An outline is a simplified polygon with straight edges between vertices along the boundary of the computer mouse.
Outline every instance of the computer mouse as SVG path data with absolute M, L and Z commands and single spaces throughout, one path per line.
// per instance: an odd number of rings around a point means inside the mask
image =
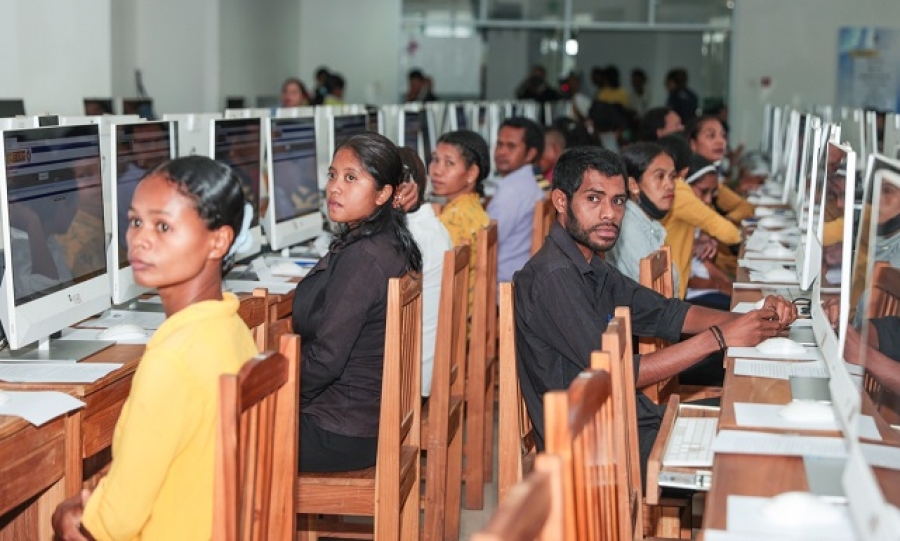
M 133 324 L 123 324 L 111 326 L 97 334 L 97 339 L 109 341 L 119 341 L 138 340 L 146 338 L 147 334 L 143 328 Z
M 791 421 L 806 423 L 828 423 L 833 422 L 835 418 L 833 408 L 828 404 L 821 402 L 801 400 L 795 400 L 779 409 L 779 415 L 785 419 Z
M 270 272 L 274 275 L 296 277 L 300 276 L 301 277 L 306 275 L 309 271 L 309 267 L 301 266 L 289 261 L 270 263 L 269 268 Z
M 758 225 L 764 228 L 782 228 L 787 227 L 791 224 L 785 217 L 779 216 L 765 216 L 760 218 Z
M 766 245 L 762 252 L 765 255 L 772 257 L 781 258 L 793 256 L 794 252 L 788 248 L 779 243 L 771 243 Z
M 765 520 L 776 526 L 794 529 L 802 529 L 839 524 L 845 519 L 839 508 L 825 501 L 820 497 L 808 492 L 791 491 L 774 496 L 761 507 L 760 511 Z
M 763 341 L 756 346 L 756 349 L 765 354 L 784 355 L 799 355 L 807 353 L 807 349 L 802 345 L 786 337 L 773 337 Z
M 775 268 L 767 270 L 763 273 L 766 282 L 793 282 L 797 281 L 797 275 L 795 271 L 790 270 L 783 268 Z

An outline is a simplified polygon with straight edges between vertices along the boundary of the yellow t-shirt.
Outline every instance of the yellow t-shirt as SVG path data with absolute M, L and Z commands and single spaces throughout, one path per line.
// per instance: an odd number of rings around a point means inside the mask
M 449 232 L 453 245 L 458 246 L 466 242 L 470 245 L 469 282 L 469 310 L 470 314 L 474 295 L 476 250 L 475 239 L 478 231 L 490 225 L 490 218 L 482 206 L 478 194 L 470 193 L 458 197 L 444 206 L 439 218 Z
M 726 245 L 738 244 L 741 239 L 740 232 L 737 227 L 697 198 L 688 184 L 679 178 L 676 182 L 674 200 L 672 209 L 661 221 L 667 232 L 665 241 L 671 246 L 673 263 L 681 277 L 689 277 L 694 240 L 695 229 L 699 228 Z M 687 289 L 688 279 L 679 280 L 678 297 L 683 299 Z
M 155 540 L 209 541 L 212 535 L 215 441 L 219 375 L 236 373 L 244 363 L 257 353 L 251 334 L 237 313 L 239 301 L 227 292 L 222 301 L 204 301 L 187 307 L 166 320 L 151 339 L 134 376 L 131 389 L 115 428 L 112 447 L 113 459 L 109 473 L 99 484 L 86 505 L 82 520 L 83 525 L 98 541 Z
M 742 220 L 751 217 L 755 214 L 755 207 L 745 199 L 723 183 L 720 183 L 716 203 L 719 209 L 726 213 L 726 218 L 736 224 L 740 224 Z
M 624 108 L 628 108 L 629 104 L 629 96 L 627 91 L 621 87 L 616 88 L 606 87 L 599 90 L 596 95 L 596 100 L 601 102 L 620 105 Z

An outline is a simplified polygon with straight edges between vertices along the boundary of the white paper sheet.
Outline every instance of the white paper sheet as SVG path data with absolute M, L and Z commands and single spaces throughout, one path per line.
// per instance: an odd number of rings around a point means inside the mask
M 797 538 L 781 535 L 777 535 L 770 533 L 760 533 L 734 532 L 722 530 L 717 530 L 705 529 L 703 531 L 705 541 L 796 541 Z
M 734 407 L 737 426 L 791 430 L 813 430 L 836 431 L 840 430 L 838 422 L 834 420 L 820 422 L 800 421 L 792 421 L 781 416 L 779 412 L 784 405 L 775 404 L 734 403 Z M 858 430 L 861 437 L 879 441 L 882 439 L 873 418 L 870 416 L 860 415 Z
M 146 312 L 127 310 L 110 309 L 102 314 L 99 318 L 86 321 L 79 326 L 84 327 L 104 329 L 117 325 L 127 324 L 136 325 L 147 330 L 156 330 L 162 325 L 166 318 L 165 313 L 157 312 Z
M 819 348 L 813 347 L 805 347 L 806 352 L 802 354 L 767 354 L 754 347 L 729 347 L 727 350 L 727 356 L 734 358 L 765 359 L 780 360 L 809 361 L 824 360 Z
M 8 363 L 0 364 L 0 380 L 17 383 L 93 383 L 124 365 L 120 363 L 35 363 L 25 362 L 23 363 Z
M 777 434 L 739 430 L 721 430 L 714 439 L 712 447 L 714 453 L 731 454 L 745 454 L 775 456 L 817 456 L 829 458 L 842 458 L 846 456 L 845 441 L 839 437 L 805 436 L 793 434 Z
M 796 363 L 748 359 L 736 359 L 734 371 L 736 376 L 746 376 L 787 380 L 792 376 L 828 378 L 829 374 L 826 366 L 823 361 Z
M 96 329 L 80 329 L 70 328 L 63 330 L 61 335 L 60 340 L 84 340 L 89 341 L 94 340 L 105 341 L 97 336 L 103 331 Z M 146 331 L 148 335 L 142 338 L 123 340 L 116 340 L 111 342 L 123 344 L 146 345 L 152 336 L 153 331 Z
M 835 505 L 835 512 L 840 514 L 837 521 L 817 522 L 815 517 L 807 516 L 798 516 L 795 524 L 780 522 L 774 522 L 765 515 L 764 506 L 772 500 L 771 498 L 729 495 L 727 499 L 727 531 L 732 532 L 739 532 L 763 534 L 768 540 L 780 535 L 789 539 L 822 541 L 829 540 L 849 541 L 855 539 L 854 533 L 848 510 L 846 506 Z
M 749 271 L 763 273 L 769 270 L 778 268 L 785 269 L 789 267 L 795 266 L 795 263 L 790 263 L 764 260 L 744 259 L 739 259 L 737 263 L 739 267 L 745 268 Z
M 733 307 L 731 311 L 735 313 L 743 314 L 756 309 L 756 302 L 739 302 Z
M 900 470 L 900 448 L 891 446 L 874 444 L 862 443 L 861 448 L 867 462 L 870 466 L 896 470 Z
M 776 256 L 771 252 L 755 250 L 754 251 L 748 250 L 744 252 L 744 258 L 752 260 L 762 260 L 785 261 L 796 261 L 795 253 L 784 253 L 784 255 Z
M 751 282 L 757 282 L 769 284 L 770 283 L 775 284 L 796 285 L 800 283 L 798 278 L 774 280 L 769 280 L 767 273 L 751 270 L 748 274 Z
M 36 426 L 40 426 L 53 419 L 70 411 L 75 410 L 84 406 L 84 402 L 64 393 L 55 391 L 0 391 L 8 399 L 0 405 L 0 414 L 21 417 Z
M 256 288 L 266 288 L 270 294 L 286 294 L 296 289 L 297 284 L 292 282 L 271 280 L 273 281 L 260 281 L 228 280 L 223 283 L 224 291 L 250 293 Z

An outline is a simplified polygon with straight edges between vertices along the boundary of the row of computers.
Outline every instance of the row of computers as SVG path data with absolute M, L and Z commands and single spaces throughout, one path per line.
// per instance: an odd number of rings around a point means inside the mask
M 766 289 L 791 296 L 799 304 L 809 304 L 813 344 L 819 348 L 829 373 L 825 401 L 829 402 L 845 437 L 846 458 L 836 462 L 834 471 L 846 500 L 858 539 L 900 539 L 900 512 L 885 499 L 884 469 L 900 471 L 900 447 L 873 439 L 861 428 L 862 404 L 874 404 L 889 423 L 900 420 L 900 402 L 870 395 L 873 385 L 863 386 L 863 381 L 874 381 L 875 375 L 865 369 L 868 348 L 845 350 L 848 333 L 855 322 L 865 340 L 875 260 L 883 259 L 882 248 L 893 233 L 884 226 L 900 216 L 900 210 L 887 195 L 900 191 L 900 161 L 895 159 L 900 138 L 900 123 L 895 115 L 886 116 L 882 136 L 873 113 L 844 108 L 835 116 L 829 107 L 816 107 L 804 112 L 791 108 L 766 106 L 764 117 L 765 130 L 762 147 L 771 158 L 771 176 L 754 200 L 764 206 L 757 211 L 755 232 L 746 240 L 745 264 Z M 896 440 L 900 440 L 900 426 L 890 426 Z
M 84 114 L 89 116 L 118 114 L 127 115 L 137 115 L 148 120 L 153 118 L 153 102 L 151 98 L 83 98 Z M 0 99 L 0 118 L 9 118 L 26 115 L 25 101 L 21 99 Z

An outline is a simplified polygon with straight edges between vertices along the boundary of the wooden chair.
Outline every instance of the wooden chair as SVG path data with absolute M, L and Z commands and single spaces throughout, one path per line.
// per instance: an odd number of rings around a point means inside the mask
M 541 248 L 553 222 L 556 218 L 556 210 L 549 197 L 535 204 L 533 219 L 533 224 L 531 246 L 530 252 L 532 256 Z
M 217 541 L 237 541 L 290 540 L 295 536 L 294 493 L 293 481 L 297 463 L 299 407 L 299 363 L 300 351 L 299 336 L 287 335 L 281 337 L 279 352 L 268 352 L 258 355 L 246 363 L 237 374 L 220 376 L 219 411 L 217 427 L 214 527 L 213 538 Z
M 466 436 L 464 446 L 464 468 L 465 494 L 464 505 L 466 509 L 482 509 L 484 505 L 484 485 L 492 479 L 493 461 L 493 422 L 495 381 L 497 350 L 497 224 L 493 221 L 476 235 L 476 266 L 473 303 L 470 324 L 466 393 Z
M 513 284 L 504 282 L 499 285 L 500 296 L 499 319 L 499 355 L 498 359 L 499 383 L 499 399 L 498 448 L 499 461 L 498 484 L 499 502 L 503 502 L 509 490 L 521 481 L 524 475 L 532 470 L 537 452 L 534 431 L 523 400 L 519 383 L 515 342 L 514 291 Z
M 674 294 L 674 282 L 671 261 L 671 251 L 669 246 L 665 245 L 658 250 L 640 260 L 640 284 L 655 291 L 668 298 L 672 298 Z M 676 376 L 641 389 L 651 400 L 658 404 L 666 403 L 668 398 L 678 387 L 678 378 Z M 664 348 L 669 344 L 659 338 L 640 337 L 638 346 L 640 354 L 648 354 Z
M 268 293 L 265 288 L 255 288 L 251 296 L 245 296 L 240 299 L 238 314 L 251 331 L 258 350 L 263 351 L 268 348 L 268 336 L 269 308 Z
M 445 252 L 444 256 L 437 331 L 432 376 L 431 395 L 423 407 L 422 438 L 427 455 L 425 467 L 425 496 L 423 502 L 425 523 L 423 539 L 427 541 L 449 541 L 458 539 L 461 498 L 463 406 L 465 395 L 466 334 L 467 326 L 469 245 L 464 245 Z
M 634 540 L 633 519 L 623 515 L 629 514 L 629 502 L 625 494 L 629 486 L 623 475 L 626 466 L 620 447 L 624 443 L 615 429 L 614 404 L 610 374 L 605 370 L 582 372 L 571 384 L 567 390 L 550 391 L 544 395 L 546 449 L 548 453 L 558 455 L 562 464 L 564 527 L 563 539 L 575 541 L 600 540 Z
M 620 497 L 631 511 L 629 515 L 631 538 L 623 535 L 622 539 L 642 539 L 646 532 L 675 537 L 687 535 L 690 539 L 690 529 L 682 525 L 690 524 L 690 498 L 654 498 L 660 503 L 655 506 L 645 506 L 641 476 L 635 381 L 634 382 L 632 336 L 630 309 L 626 307 L 617 307 L 613 318 L 602 336 L 602 351 L 593 353 L 591 360 L 591 370 L 608 370 L 612 378 L 612 386 L 615 405 L 615 437 L 624 461 L 620 463 L 622 480 Z M 647 490 L 659 490 L 654 486 Z M 622 513 L 622 520 L 627 517 Z
M 563 530 L 563 505 L 561 461 L 557 455 L 542 454 L 537 456 L 534 469 L 526 479 L 511 488 L 506 499 L 500 503 L 486 527 L 472 537 L 470 541 L 556 541 L 564 539 Z
M 874 263 L 871 291 L 868 302 L 866 314 L 867 319 L 896 315 L 900 314 L 900 269 L 892 267 L 888 262 L 880 261 Z
M 393 278 L 389 280 L 381 411 L 376 466 L 362 470 L 333 473 L 300 473 L 297 482 L 297 511 L 300 515 L 300 539 L 316 539 L 320 536 L 357 539 L 373 537 L 376 541 L 415 540 L 419 539 L 419 522 L 421 427 L 421 338 L 422 320 L 421 281 L 417 275 L 409 274 L 401 278 Z M 319 515 L 353 515 L 374 517 L 374 535 L 369 525 L 340 522 L 319 521 Z

